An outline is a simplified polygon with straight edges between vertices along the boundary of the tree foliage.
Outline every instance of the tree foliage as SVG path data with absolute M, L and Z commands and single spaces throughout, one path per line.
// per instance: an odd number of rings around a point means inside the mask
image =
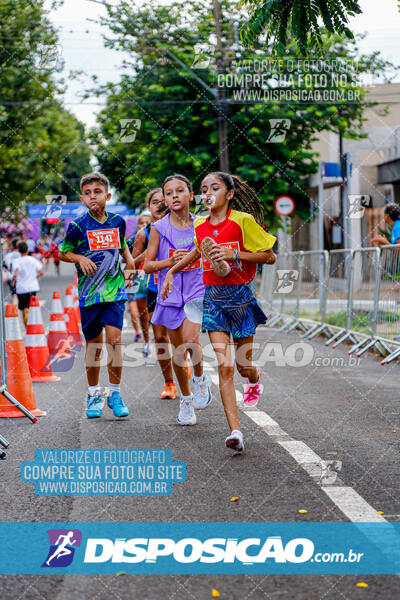
M 354 36 L 348 26 L 349 18 L 362 12 L 358 2 L 351 0 L 241 0 L 240 6 L 245 6 L 249 11 L 249 17 L 241 30 L 241 38 L 245 45 L 252 47 L 261 37 L 265 37 L 266 46 L 271 42 L 272 49 L 279 55 L 283 55 L 290 40 L 294 41 L 301 55 L 308 55 L 310 49 L 322 53 L 323 45 L 321 21 L 327 32 L 345 36 L 351 40 Z
M 292 60 L 293 46 L 288 48 L 287 60 L 278 65 L 261 46 L 249 51 L 235 43 L 235 29 L 230 16 L 236 5 L 232 0 L 221 1 L 224 74 L 217 79 L 214 20 L 211 0 L 200 3 L 188 0 L 185 12 L 177 1 L 161 7 L 147 0 L 140 5 L 124 0 L 114 7 L 108 6 L 108 16 L 102 21 L 108 31 L 107 44 L 129 53 L 120 82 L 96 88 L 98 94 L 107 104 L 98 116 L 98 127 L 92 134 L 93 142 L 97 144 L 97 157 L 101 169 L 110 179 L 123 201 L 132 206 L 141 205 L 148 190 L 161 184 L 165 177 L 176 172 L 183 172 L 193 183 L 195 193 L 199 193 L 201 180 L 208 173 L 219 168 L 218 130 L 215 98 L 196 80 L 197 75 L 212 88 L 225 85 L 227 109 L 230 171 L 240 176 L 256 189 L 264 205 L 266 220 L 273 229 L 278 223 L 273 208 L 274 200 L 280 195 L 289 194 L 296 200 L 296 212 L 305 219 L 309 215 L 310 199 L 307 192 L 309 176 L 317 171 L 316 157 L 312 150 L 312 142 L 323 131 L 341 132 L 343 136 L 355 138 L 363 135 L 363 101 L 365 94 L 358 83 L 349 79 L 330 82 L 328 88 L 339 93 L 353 91 L 358 92 L 358 102 L 348 102 L 345 97 L 334 102 L 263 100 L 264 91 L 282 90 L 286 84 L 280 84 L 276 77 L 290 78 L 293 88 L 303 88 L 306 92 L 315 90 L 319 83 L 304 77 L 318 74 L 318 65 Z M 332 71 L 337 61 L 345 71 L 347 64 L 361 72 L 373 73 L 384 69 L 386 64 L 377 53 L 359 58 L 355 64 L 357 49 L 355 41 L 344 42 L 338 35 L 329 41 L 323 36 L 324 50 L 328 58 L 321 67 Z M 291 123 L 285 139 L 278 144 L 268 141 L 271 130 L 271 119 L 286 120 Z M 265 62 L 265 82 L 256 89 L 246 86 L 244 76 L 254 74 L 256 63 Z M 128 138 L 121 134 L 127 120 L 132 120 L 136 134 Z M 199 46 L 210 59 L 210 65 L 199 64 Z M 170 50 L 186 67 L 165 56 L 165 50 Z M 251 95 L 252 90 L 261 94 L 261 98 Z
M 44 6 L 44 0 L 17 0 L 0 0 L 0 208 L 9 207 L 16 212 L 23 202 L 33 202 L 44 201 L 44 194 L 61 193 L 66 178 L 76 174 L 78 169 L 89 169 L 90 150 L 84 139 L 82 126 L 76 118 L 62 106 L 63 83 L 58 73 L 62 69 L 61 48 L 58 43 L 56 31 L 47 17 Z

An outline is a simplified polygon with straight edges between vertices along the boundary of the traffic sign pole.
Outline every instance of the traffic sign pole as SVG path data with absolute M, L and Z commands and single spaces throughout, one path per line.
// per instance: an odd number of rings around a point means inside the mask
M 286 254 L 288 249 L 287 240 L 287 217 L 285 216 L 283 216 L 283 226 L 284 238 L 284 242 L 283 247 L 284 245 L 284 253 Z M 284 269 L 287 270 L 287 257 L 288 256 L 284 255 Z
M 293 199 L 289 196 L 279 196 L 274 203 L 274 208 L 277 213 L 282 216 L 283 224 L 283 252 L 287 254 L 288 248 L 287 223 L 287 217 L 291 215 L 295 209 L 295 203 Z M 287 258 L 288 257 L 284 256 L 284 269 L 287 270 Z

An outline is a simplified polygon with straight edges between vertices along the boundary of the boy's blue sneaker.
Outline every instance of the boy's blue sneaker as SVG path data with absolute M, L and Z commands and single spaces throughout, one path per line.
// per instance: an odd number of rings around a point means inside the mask
M 112 409 L 115 417 L 124 417 L 129 415 L 129 410 L 125 404 L 119 392 L 114 391 L 112 395 L 108 396 L 107 402 L 108 408 Z
M 87 403 L 86 416 L 89 418 L 96 418 L 101 417 L 102 411 L 102 401 L 101 390 L 99 389 L 95 391 L 95 395 L 91 397 L 88 393 L 87 399 Z

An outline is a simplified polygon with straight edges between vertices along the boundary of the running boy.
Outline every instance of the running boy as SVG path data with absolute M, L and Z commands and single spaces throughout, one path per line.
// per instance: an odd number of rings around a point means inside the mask
M 209 216 L 196 219 L 194 224 L 196 248 L 189 253 L 170 269 L 165 279 L 161 295 L 166 298 L 174 286 L 174 274 L 181 270 L 202 256 L 205 288 L 202 329 L 208 333 L 218 360 L 219 384 L 221 397 L 231 434 L 225 440 L 226 446 L 236 451 L 242 451 L 244 447 L 242 434 L 240 430 L 235 390 L 233 380 L 234 370 L 230 354 L 230 337 L 232 336 L 235 347 L 237 369 L 242 376 L 247 378 L 244 393 L 244 404 L 251 406 L 256 406 L 261 392 L 260 373 L 252 363 L 252 346 L 257 325 L 266 321 L 266 317 L 251 292 L 249 285 L 255 275 L 257 264 L 274 264 L 275 256 L 271 249 L 277 239 L 265 232 L 261 226 L 263 222 L 263 208 L 252 188 L 235 176 L 220 171 L 206 176 L 201 185 L 204 204 L 211 211 Z
M 127 299 L 123 273 L 120 267 L 119 254 L 124 258 L 127 270 L 135 270 L 134 262 L 125 240 L 126 223 L 120 215 L 106 212 L 106 201 L 111 198 L 108 179 L 100 173 L 91 173 L 83 176 L 80 183 L 81 191 L 80 199 L 87 208 L 88 212 L 70 223 L 61 247 L 60 260 L 75 263 L 78 273 L 78 282 L 79 302 L 83 332 L 86 340 L 86 368 L 88 383 L 87 409 L 86 414 L 88 418 L 100 417 L 102 412 L 101 393 L 99 386 L 100 360 L 104 327 L 108 355 L 109 393 L 107 403 L 116 417 L 124 417 L 130 414 L 120 395 L 120 386 L 122 367 L 121 331 L 123 324 L 124 306 Z

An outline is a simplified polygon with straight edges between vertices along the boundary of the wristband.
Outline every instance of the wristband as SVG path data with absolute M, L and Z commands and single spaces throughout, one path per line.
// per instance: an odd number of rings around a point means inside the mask
M 237 269 L 240 270 L 241 270 L 241 267 L 239 257 L 238 251 L 235 249 L 233 250 L 234 254 L 234 258 L 236 265 Z

